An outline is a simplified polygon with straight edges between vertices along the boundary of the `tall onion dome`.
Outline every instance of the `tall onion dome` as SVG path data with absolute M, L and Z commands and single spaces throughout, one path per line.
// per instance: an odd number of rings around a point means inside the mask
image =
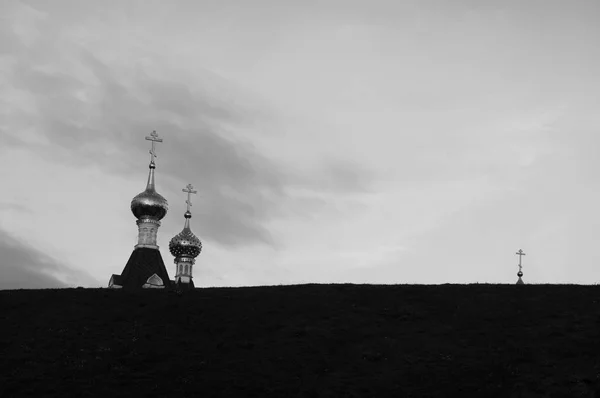
M 156 191 L 155 186 L 154 175 L 155 165 L 151 163 L 149 167 L 150 169 L 146 190 L 142 192 L 134 197 L 131 203 L 131 211 L 137 219 L 150 218 L 160 221 L 165 216 L 168 210 L 168 204 L 166 199 Z
M 131 203 L 131 211 L 137 219 L 137 223 L 139 232 L 138 239 L 138 244 L 134 247 L 146 247 L 158 249 L 157 242 L 157 231 L 161 224 L 160 221 L 166 214 L 168 210 L 168 203 L 166 199 L 156 191 L 155 184 L 155 165 L 154 158 L 156 157 L 154 143 L 162 141 L 154 131 L 148 139 L 152 141 L 152 149 L 150 150 L 151 160 L 149 167 L 149 174 L 146 189 L 142 192 L 134 197 Z
M 116 288 L 135 289 L 142 288 L 170 288 L 172 284 L 162 258 L 157 242 L 157 231 L 160 226 L 160 221 L 166 214 L 168 210 L 168 204 L 164 197 L 156 192 L 154 177 L 155 167 L 155 143 L 162 141 L 154 130 L 146 139 L 152 142 L 151 156 L 147 186 L 145 190 L 133 198 L 130 208 L 136 218 L 139 232 L 138 237 L 138 242 L 135 247 L 121 274 L 113 274 L 109 281 L 109 288 Z
M 202 247 L 202 242 L 193 233 L 190 228 L 190 220 L 192 216 L 190 211 L 191 203 L 190 195 L 197 193 L 189 183 L 186 188 L 181 191 L 188 193 L 187 206 L 187 210 L 184 215 L 185 219 L 185 224 L 183 230 L 178 234 L 172 238 L 169 244 L 170 253 L 175 257 L 174 261 L 176 266 L 175 284 L 181 288 L 194 288 L 192 273 L 192 269 L 195 262 L 195 258 L 201 253 Z

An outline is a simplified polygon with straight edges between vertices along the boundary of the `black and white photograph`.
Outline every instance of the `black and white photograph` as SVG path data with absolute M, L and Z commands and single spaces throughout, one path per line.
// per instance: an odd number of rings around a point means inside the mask
M 0 397 L 7 397 L 366 397 L 600 397 L 600 0 L 0 0 Z

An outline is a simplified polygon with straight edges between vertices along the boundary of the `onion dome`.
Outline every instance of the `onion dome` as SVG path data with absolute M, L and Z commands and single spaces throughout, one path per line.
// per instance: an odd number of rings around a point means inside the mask
M 200 253 L 202 249 L 202 243 L 193 233 L 190 228 L 190 223 L 191 213 L 188 209 L 184 215 L 186 219 L 184 228 L 181 232 L 171 239 L 169 245 L 169 249 L 171 253 L 176 259 L 184 257 L 193 258 L 197 257 Z
M 139 219 L 148 218 L 160 220 L 165 216 L 168 210 L 168 203 L 166 199 L 157 192 L 156 192 L 154 180 L 154 172 L 155 166 L 153 162 L 150 165 L 150 170 L 146 190 L 134 197 L 131 203 L 131 210 L 135 217 Z

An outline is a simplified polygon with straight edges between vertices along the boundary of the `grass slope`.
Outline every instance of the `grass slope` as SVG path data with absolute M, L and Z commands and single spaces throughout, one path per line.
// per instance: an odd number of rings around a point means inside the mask
M 520 397 L 600 397 L 600 287 L 568 285 L 442 285 L 438 286 L 300 285 L 271 287 L 198 289 L 181 294 L 152 290 L 136 292 L 102 289 L 75 289 L 0 291 L 0 397 L 50 396 L 90 396 L 313 397 Z

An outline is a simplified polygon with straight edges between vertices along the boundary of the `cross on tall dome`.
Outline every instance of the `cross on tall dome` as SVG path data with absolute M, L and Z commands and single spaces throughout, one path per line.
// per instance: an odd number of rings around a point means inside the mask
M 182 191 L 187 193 L 188 195 L 188 197 L 186 201 L 187 207 L 187 212 L 190 212 L 190 207 L 192 206 L 191 199 L 191 194 L 197 194 L 197 191 L 193 190 L 195 188 L 191 185 L 193 184 L 188 184 L 185 189 L 182 189 Z
M 150 133 L 150 136 L 146 136 L 145 139 L 151 141 L 152 141 L 152 146 L 150 151 L 149 152 L 151 155 L 151 164 L 154 165 L 154 160 L 157 156 L 155 150 L 155 143 L 162 143 L 163 141 L 162 139 L 158 137 L 158 133 L 156 131 L 152 131 L 152 133 Z

